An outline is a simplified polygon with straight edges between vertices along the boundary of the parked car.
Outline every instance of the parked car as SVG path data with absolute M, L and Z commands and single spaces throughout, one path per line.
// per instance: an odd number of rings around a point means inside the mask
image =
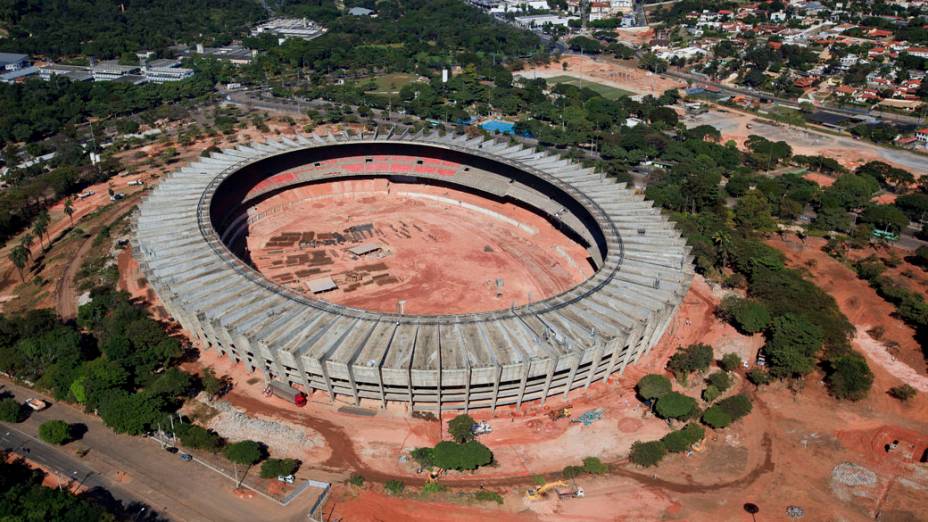
M 293 484 L 295 480 L 294 476 L 291 474 L 287 475 L 281 475 L 277 477 L 277 480 L 281 482 L 289 484 Z
M 179 450 L 175 447 L 165 447 L 165 450 L 169 453 L 173 454 L 177 454 Z
M 188 462 L 193 460 L 193 459 L 192 455 L 185 453 L 181 453 L 180 455 L 180 459 L 185 462 Z

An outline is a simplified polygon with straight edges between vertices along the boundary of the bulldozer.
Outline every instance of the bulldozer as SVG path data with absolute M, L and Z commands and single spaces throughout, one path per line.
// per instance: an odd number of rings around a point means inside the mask
M 529 489 L 526 493 L 527 498 L 530 500 L 542 500 L 550 490 L 558 488 L 566 488 L 570 486 L 564 481 L 555 481 L 553 482 L 549 482 L 537 487 Z

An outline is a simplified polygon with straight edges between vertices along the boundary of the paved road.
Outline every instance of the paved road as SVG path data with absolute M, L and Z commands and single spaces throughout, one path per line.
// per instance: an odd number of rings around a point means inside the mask
M 186 521 L 276 521 L 305 520 L 312 497 L 305 494 L 285 508 L 259 496 L 245 500 L 237 497 L 232 492 L 234 484 L 229 480 L 197 464 L 183 462 L 176 456 L 162 450 L 158 444 L 143 438 L 117 435 L 104 426 L 100 420 L 66 404 L 56 403 L 44 411 L 33 413 L 25 422 L 13 425 L 0 423 L 3 446 L 15 448 L 27 443 L 29 457 L 36 456 L 53 468 L 83 479 L 87 485 L 104 487 L 120 500 L 142 502 L 167 519 Z M 83 424 L 87 430 L 81 439 L 61 447 L 45 445 L 35 439 L 40 423 L 57 418 L 73 424 Z M 0 377 L 0 383 L 5 385 L 3 392 L 12 393 L 19 402 L 31 396 L 42 396 Z M 75 453 L 80 449 L 89 449 L 85 457 L 79 458 Z
M 799 104 L 797 100 L 783 98 L 761 91 L 725 85 L 708 79 L 704 77 L 676 70 L 668 70 L 662 74 L 678 79 L 692 81 L 717 87 L 723 92 L 729 94 L 738 94 L 754 98 L 765 98 L 779 103 L 795 106 Z M 816 108 L 823 112 L 849 117 L 868 115 L 899 123 L 910 124 L 920 124 L 920 118 L 910 116 L 891 113 L 852 108 L 827 106 L 821 106 Z

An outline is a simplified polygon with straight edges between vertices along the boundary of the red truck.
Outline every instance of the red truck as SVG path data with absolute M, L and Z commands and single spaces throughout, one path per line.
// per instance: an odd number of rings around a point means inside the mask
M 270 382 L 265 390 L 265 395 L 269 397 L 272 395 L 292 403 L 299 407 L 305 406 L 307 402 L 307 398 L 306 394 L 284 383 L 274 381 Z

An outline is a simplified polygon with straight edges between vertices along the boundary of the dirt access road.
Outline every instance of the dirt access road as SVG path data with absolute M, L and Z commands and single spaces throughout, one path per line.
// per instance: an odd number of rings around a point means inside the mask
M 114 434 L 98 419 L 64 403 L 54 403 L 47 410 L 33 413 L 25 422 L 9 426 L 31 437 L 37 437 L 38 425 L 48 420 L 59 419 L 72 424 L 83 424 L 88 429 L 81 439 L 59 448 L 47 447 L 59 452 L 69 459 L 77 459 L 75 454 L 78 449 L 85 448 L 90 450 L 84 458 L 78 460 L 82 466 L 92 470 L 100 485 L 126 494 L 146 503 L 161 515 L 173 520 L 194 521 L 288 521 L 305 520 L 312 497 L 303 494 L 285 508 L 259 496 L 243 500 L 233 493 L 234 484 L 229 480 L 197 464 L 181 461 L 178 457 L 162 450 L 159 445 L 147 439 Z M 20 402 L 31 396 L 42 396 L 3 377 L 0 381 Z

